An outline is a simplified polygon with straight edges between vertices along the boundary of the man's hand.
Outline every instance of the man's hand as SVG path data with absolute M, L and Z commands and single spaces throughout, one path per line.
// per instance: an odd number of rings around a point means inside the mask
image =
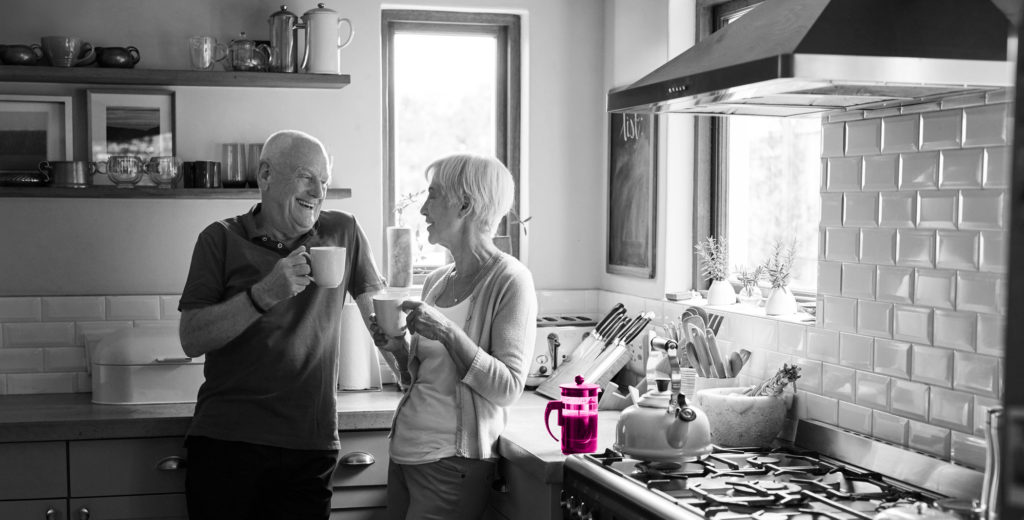
M 266 310 L 280 302 L 299 294 L 311 284 L 309 256 L 305 246 L 299 246 L 286 257 L 279 260 L 269 274 L 253 286 L 253 295 Z

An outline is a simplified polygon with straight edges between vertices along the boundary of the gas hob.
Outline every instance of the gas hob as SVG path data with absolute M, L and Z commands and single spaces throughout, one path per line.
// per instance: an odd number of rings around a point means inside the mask
M 846 439 L 849 434 L 827 426 L 801 422 L 799 427 L 811 431 L 810 445 L 826 442 L 844 444 L 838 448 L 852 449 L 860 453 L 859 462 L 875 466 L 879 456 L 915 472 L 927 470 L 922 464 L 942 465 L 942 482 L 927 481 L 934 476 L 924 474 L 915 482 L 903 480 L 798 445 L 773 448 L 716 448 L 708 458 L 698 462 L 651 462 L 634 459 L 611 450 L 596 454 L 568 456 L 564 467 L 562 501 L 563 518 L 586 520 L 631 519 L 798 520 L 871 520 L 884 509 L 921 503 L 931 505 L 941 498 L 978 496 L 980 473 L 891 446 L 878 448 L 878 442 L 862 437 Z

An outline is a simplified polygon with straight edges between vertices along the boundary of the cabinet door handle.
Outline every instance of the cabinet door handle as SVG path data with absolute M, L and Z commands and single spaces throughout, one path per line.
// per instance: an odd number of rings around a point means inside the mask
M 187 461 L 185 458 L 177 456 L 168 456 L 157 462 L 156 469 L 163 471 L 174 471 L 187 468 Z
M 57 511 L 53 508 L 51 507 L 46 511 L 45 516 L 45 520 L 57 520 Z
M 341 457 L 339 464 L 345 466 L 369 466 L 375 463 L 375 459 L 372 454 L 362 451 L 356 451 L 347 454 Z
M 89 520 L 90 516 L 90 512 L 87 508 L 83 507 L 78 512 L 78 520 Z

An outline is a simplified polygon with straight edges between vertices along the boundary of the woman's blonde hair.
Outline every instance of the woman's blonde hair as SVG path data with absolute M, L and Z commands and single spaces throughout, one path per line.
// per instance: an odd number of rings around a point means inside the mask
M 488 234 L 492 236 L 502 217 L 510 211 L 514 197 L 514 183 L 511 173 L 500 161 L 493 157 L 471 154 L 454 154 L 436 160 L 427 167 L 426 172 L 427 177 L 437 179 L 442 191 L 441 196 L 449 203 L 469 202 L 468 218 Z

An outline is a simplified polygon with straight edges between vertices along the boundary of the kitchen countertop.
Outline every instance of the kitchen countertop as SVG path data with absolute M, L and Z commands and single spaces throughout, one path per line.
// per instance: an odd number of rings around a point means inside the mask
M 0 442 L 15 442 L 170 436 L 183 436 L 187 431 L 194 409 L 194 404 L 114 405 L 91 404 L 91 393 L 76 394 L 47 394 L 12 396 L 0 396 Z M 528 390 L 510 410 L 509 424 L 499 442 L 499 450 L 502 456 L 531 475 L 548 483 L 561 483 L 563 456 L 560 450 L 560 444 L 549 436 L 543 423 L 545 406 L 549 399 Z M 393 385 L 385 385 L 384 390 L 377 392 L 355 392 L 338 394 L 338 408 L 339 430 L 389 429 L 393 412 L 401 396 Z M 614 440 L 614 428 L 619 412 L 603 411 L 599 413 L 598 452 L 610 447 Z M 560 435 L 556 421 L 552 416 L 551 427 L 555 435 Z

